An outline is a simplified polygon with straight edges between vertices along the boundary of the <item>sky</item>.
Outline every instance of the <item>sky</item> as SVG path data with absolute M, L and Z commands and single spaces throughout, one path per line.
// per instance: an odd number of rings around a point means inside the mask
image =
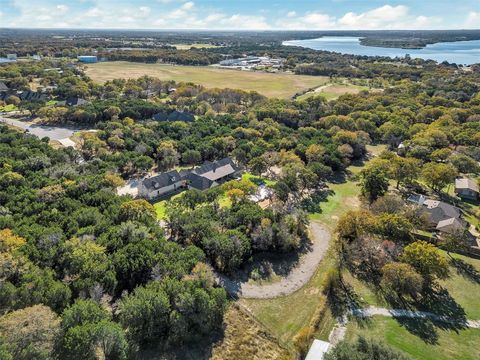
M 399 29 L 480 29 L 480 0 L 405 0 L 399 1 L 377 0 L 297 0 L 293 1 L 269 0 L 106 0 L 0 0 L 0 28 L 97 28 L 116 29 L 197 29 L 220 30 L 224 29 L 241 30 L 350 30 Z

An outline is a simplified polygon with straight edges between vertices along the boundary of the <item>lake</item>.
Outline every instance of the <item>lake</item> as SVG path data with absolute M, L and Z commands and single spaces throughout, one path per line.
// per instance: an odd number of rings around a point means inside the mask
M 480 40 L 463 41 L 453 42 L 445 42 L 427 45 L 424 49 L 405 49 L 365 46 L 361 45 L 359 37 L 326 36 L 318 39 L 284 41 L 282 45 L 291 46 L 296 46 L 345 54 L 369 56 L 404 57 L 407 53 L 413 58 L 431 59 L 440 62 L 447 61 L 451 63 L 464 64 L 468 65 L 476 63 L 480 63 Z

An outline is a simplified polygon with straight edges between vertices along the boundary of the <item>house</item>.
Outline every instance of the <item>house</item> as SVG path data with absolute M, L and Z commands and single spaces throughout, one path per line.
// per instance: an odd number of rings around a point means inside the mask
M 185 176 L 186 181 L 187 179 L 188 188 L 191 189 L 196 189 L 202 191 L 214 187 L 218 185 L 218 182 L 214 181 L 202 176 L 192 172 L 191 172 Z
M 207 161 L 202 165 L 192 170 L 184 170 L 180 172 L 175 170 L 160 174 L 150 178 L 146 178 L 140 181 L 138 195 L 151 200 L 167 194 L 173 192 L 183 189 L 196 189 L 201 191 L 209 189 L 218 185 L 223 182 L 240 176 L 241 171 L 233 162 L 230 158 L 225 158 L 221 160 L 213 162 Z
M 183 112 L 175 110 L 176 111 L 174 111 L 170 113 L 163 112 L 155 114 L 152 117 L 153 120 L 158 121 L 178 121 L 191 122 L 195 120 L 195 118 L 193 114 L 187 112 Z
M 441 221 L 453 218 L 457 219 L 461 217 L 461 213 L 460 209 L 456 207 L 445 202 L 431 199 L 427 199 L 423 202 L 422 207 L 427 214 L 429 222 L 432 226 L 436 227 Z
M 327 342 L 321 340 L 315 339 L 314 340 L 305 358 L 305 360 L 323 360 L 324 356 L 329 350 L 331 347 L 331 343 Z
M 0 92 L 6 92 L 10 89 L 8 87 L 4 82 L 0 82 Z
M 174 170 L 168 172 L 162 173 L 153 177 L 147 178 L 140 182 L 139 185 L 138 192 L 139 196 L 152 200 L 161 196 L 184 188 L 186 184 L 185 179 L 181 177 L 178 171 Z
M 468 178 L 460 178 L 455 180 L 455 192 L 459 197 L 468 199 L 475 200 L 479 199 L 479 188 L 478 184 L 475 180 Z
M 25 101 L 46 101 L 48 97 L 46 93 L 45 95 L 44 93 L 27 90 L 28 91 L 21 91 L 17 92 L 16 96 L 20 98 L 20 100 Z
M 453 234 L 462 231 L 466 230 L 466 223 L 462 220 L 458 218 L 450 218 L 448 219 L 439 221 L 436 227 L 436 230 L 443 233 Z
M 207 161 L 202 165 L 192 170 L 192 173 L 199 175 L 212 181 L 221 182 L 238 177 L 240 174 L 240 170 L 234 163 L 230 158 L 226 158 L 213 162 Z
M 86 104 L 88 104 L 88 101 L 84 99 L 76 97 L 72 97 L 62 101 L 57 102 L 57 105 L 62 106 L 72 106 L 74 107 Z

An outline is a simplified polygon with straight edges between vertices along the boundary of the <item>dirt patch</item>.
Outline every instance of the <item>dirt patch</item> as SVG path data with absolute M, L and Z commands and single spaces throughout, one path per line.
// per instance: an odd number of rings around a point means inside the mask
M 225 331 L 223 339 L 216 344 L 213 349 L 211 359 L 215 360 L 272 359 L 291 359 L 291 355 L 279 345 L 275 338 L 258 322 L 245 310 L 241 309 L 238 305 L 234 304 L 227 312 L 224 318 Z

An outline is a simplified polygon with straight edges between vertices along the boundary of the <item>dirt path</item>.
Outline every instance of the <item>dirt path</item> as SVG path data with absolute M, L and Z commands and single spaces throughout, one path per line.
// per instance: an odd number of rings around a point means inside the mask
M 402 318 L 400 317 L 413 318 L 428 319 L 441 322 L 448 323 L 458 323 L 466 327 L 473 328 L 480 328 L 480 320 L 459 320 L 449 317 L 436 314 L 430 312 L 418 311 L 413 311 L 401 309 L 391 309 L 372 307 L 364 309 L 354 309 L 352 312 L 353 315 L 359 317 L 371 317 L 377 315 L 389 317 Z
M 222 274 L 217 274 L 218 282 L 233 296 L 247 298 L 273 298 L 290 294 L 299 289 L 308 282 L 315 272 L 319 263 L 325 255 L 327 251 L 331 237 L 330 232 L 321 223 L 311 221 L 310 230 L 312 238 L 312 246 L 309 252 L 302 256 L 299 265 L 294 268 L 287 276 L 283 277 L 280 281 L 269 284 L 264 284 L 260 285 L 247 283 L 246 281 L 234 280 Z

